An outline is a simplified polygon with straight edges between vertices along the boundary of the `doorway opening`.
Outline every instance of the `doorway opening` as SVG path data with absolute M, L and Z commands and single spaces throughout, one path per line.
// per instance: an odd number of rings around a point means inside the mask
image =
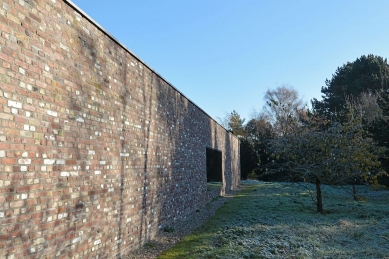
M 207 182 L 222 182 L 222 152 L 219 150 L 210 148 L 206 148 L 206 156 L 207 176 Z

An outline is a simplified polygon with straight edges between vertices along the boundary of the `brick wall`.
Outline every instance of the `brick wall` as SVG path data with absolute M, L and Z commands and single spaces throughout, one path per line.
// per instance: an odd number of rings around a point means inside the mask
M 207 203 L 210 197 L 206 185 L 206 147 L 218 149 L 223 153 L 223 193 L 233 189 L 239 184 L 239 141 L 183 95 L 100 28 L 70 3 L 62 0 L 0 0 L 0 248 L 0 258 L 116 258 L 150 240 L 161 227 L 171 225 Z

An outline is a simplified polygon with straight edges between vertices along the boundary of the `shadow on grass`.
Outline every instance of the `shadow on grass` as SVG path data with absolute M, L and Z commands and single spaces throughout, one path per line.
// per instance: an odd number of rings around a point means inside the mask
M 344 189 L 325 186 L 324 193 L 324 204 L 328 213 L 325 215 L 317 214 L 308 190 L 313 187 L 306 183 L 303 187 L 308 189 L 302 189 L 300 185 L 283 183 L 264 183 L 250 186 L 218 210 L 216 214 L 204 225 L 171 249 L 162 254 L 159 258 L 304 258 L 382 258 L 389 255 L 389 219 L 385 218 L 389 211 L 389 200 L 381 197 L 389 197 L 389 192 L 383 191 L 377 194 L 366 186 L 359 187 L 360 191 L 368 197 L 367 202 L 356 202 Z M 380 199 L 374 199 L 377 195 Z
M 222 187 L 222 182 L 208 182 L 207 185 L 207 190 L 209 191 L 220 190 Z

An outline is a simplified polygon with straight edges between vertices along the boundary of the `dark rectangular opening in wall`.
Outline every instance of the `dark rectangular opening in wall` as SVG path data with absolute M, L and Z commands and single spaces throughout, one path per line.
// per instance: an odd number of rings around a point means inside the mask
M 209 148 L 206 148 L 206 155 L 207 175 L 207 182 L 222 182 L 222 152 L 218 150 Z

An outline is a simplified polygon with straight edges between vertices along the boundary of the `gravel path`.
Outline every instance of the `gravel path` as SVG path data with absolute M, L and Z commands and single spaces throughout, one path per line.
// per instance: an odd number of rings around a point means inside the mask
M 122 259 L 151 259 L 155 258 L 164 251 L 170 248 L 186 236 L 209 220 L 211 216 L 215 215 L 216 210 L 233 197 L 243 189 L 239 188 L 231 192 L 230 193 L 216 199 L 211 202 L 206 206 L 199 211 L 194 213 L 183 221 L 179 223 L 174 226 L 174 232 L 170 233 L 161 231 L 155 238 L 154 240 L 150 242 L 145 246 L 127 255 Z

